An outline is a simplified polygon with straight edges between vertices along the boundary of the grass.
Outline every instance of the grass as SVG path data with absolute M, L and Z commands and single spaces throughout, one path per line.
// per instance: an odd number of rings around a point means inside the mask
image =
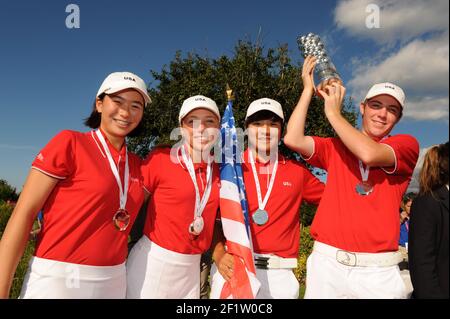
M 24 254 L 19 263 L 14 277 L 10 292 L 10 297 L 11 299 L 15 299 L 19 297 L 24 278 L 25 275 L 28 267 L 28 263 L 34 252 L 34 241 L 30 241 L 27 246 L 24 252 Z
M 9 297 L 15 299 L 19 297 L 24 277 L 28 267 L 28 263 L 34 252 L 35 241 L 29 241 L 22 257 L 17 267 L 16 272 L 14 276 L 11 288 Z M 0 202 L 0 239 L 3 234 L 4 228 L 5 228 L 13 209 L 12 207 L 3 202 Z

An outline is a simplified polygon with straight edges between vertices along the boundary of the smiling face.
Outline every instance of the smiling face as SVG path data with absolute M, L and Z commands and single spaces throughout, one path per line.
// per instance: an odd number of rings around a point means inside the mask
M 191 151 L 199 152 L 201 153 L 205 152 L 209 154 L 211 148 L 218 138 L 220 124 L 218 117 L 210 110 L 202 108 L 197 108 L 190 112 L 182 119 L 181 126 L 184 137 Z M 204 159 L 203 154 L 201 159 Z
M 100 128 L 107 136 L 111 143 L 118 142 L 125 139 L 126 136 L 138 126 L 143 116 L 144 106 L 144 99 L 140 93 L 132 89 L 127 89 L 110 95 L 106 95 L 103 100 L 97 99 L 96 102 L 96 106 L 97 112 L 101 113 L 101 119 Z
M 249 148 L 259 155 L 268 156 L 278 153 L 278 144 L 280 139 L 281 127 L 281 122 L 271 119 L 266 119 L 264 120 L 260 120 L 254 121 L 248 124 L 248 136 Z
M 402 114 L 402 108 L 398 101 L 394 98 L 392 96 L 383 94 L 384 95 L 379 95 L 367 100 L 366 102 L 360 104 L 360 111 L 363 117 L 361 132 L 375 140 L 379 140 L 390 133 L 394 126 L 399 120 Z

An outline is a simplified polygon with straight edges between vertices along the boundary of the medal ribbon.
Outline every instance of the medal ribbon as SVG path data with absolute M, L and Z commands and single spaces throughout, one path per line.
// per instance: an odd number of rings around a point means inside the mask
M 125 162 L 124 183 L 124 187 L 122 187 L 122 184 L 118 169 L 113 159 L 110 151 L 104 138 L 99 129 L 98 128 L 95 132 L 101 143 L 104 149 L 108 159 L 110 166 L 112 172 L 116 180 L 117 184 L 119 188 L 119 195 L 120 209 L 125 209 L 127 198 L 129 182 L 129 172 L 128 157 L 127 148 L 125 144 Z
M 201 217 L 206 205 L 209 198 L 212 186 L 212 162 L 210 158 L 208 158 L 207 173 L 207 185 L 203 195 L 200 200 L 200 194 L 199 189 L 196 178 L 194 166 L 191 158 L 186 155 L 185 147 L 183 145 L 181 148 L 182 157 L 187 167 L 190 176 L 193 182 L 195 190 L 196 196 L 195 206 L 194 217 Z
M 262 196 L 261 189 L 257 172 L 253 157 L 252 151 L 250 149 L 249 151 L 249 158 L 252 169 L 253 175 L 255 182 L 258 200 L 258 203 L 259 209 L 264 210 L 265 206 L 266 206 L 272 190 L 274 183 L 278 165 L 278 154 L 277 154 L 269 184 L 269 186 L 266 194 L 264 198 L 264 200 L 262 200 Z
M 366 182 L 368 179 L 368 178 L 370 171 L 370 166 L 367 165 L 365 170 L 363 164 L 361 160 L 357 160 L 359 161 L 359 168 L 362 180 L 362 182 Z

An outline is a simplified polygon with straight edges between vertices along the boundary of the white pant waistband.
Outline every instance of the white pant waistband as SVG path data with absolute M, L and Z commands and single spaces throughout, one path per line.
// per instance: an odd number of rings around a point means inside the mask
M 151 241 L 146 235 L 143 235 L 141 239 L 135 245 L 146 251 L 152 256 L 161 260 L 166 261 L 173 263 L 190 264 L 194 262 L 200 262 L 201 254 L 184 254 L 172 251 L 164 248 Z
M 366 267 L 370 266 L 387 267 L 396 265 L 402 261 L 402 254 L 398 251 L 393 252 L 377 253 L 359 253 L 342 250 L 332 246 L 316 241 L 314 244 L 313 251 L 317 252 L 336 259 L 340 263 L 347 266 L 359 266 Z
M 43 275 L 48 275 L 56 277 L 65 277 L 76 274 L 80 279 L 99 279 L 112 278 L 125 275 L 126 273 L 125 263 L 113 266 L 95 266 L 71 263 L 64 262 L 33 256 L 30 260 L 29 267 L 32 272 Z
M 297 268 L 297 259 L 295 258 L 283 258 L 275 255 L 265 254 L 260 254 L 254 253 L 255 264 L 256 268 L 261 269 L 293 269 Z

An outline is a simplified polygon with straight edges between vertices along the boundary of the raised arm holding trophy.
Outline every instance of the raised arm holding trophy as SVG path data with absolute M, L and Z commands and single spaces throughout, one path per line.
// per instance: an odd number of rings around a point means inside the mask
M 399 86 L 386 82 L 373 85 L 358 107 L 362 116 L 362 124 L 359 130 L 351 125 L 342 114 L 341 110 L 346 90 L 319 37 L 311 33 L 297 39 L 305 60 L 302 69 L 303 92 L 289 120 L 284 141 L 285 145 L 297 152 L 310 164 L 327 171 L 326 186 L 311 227 L 311 235 L 315 241 L 313 251 L 308 260 L 305 298 L 407 298 L 408 294 L 397 264 L 401 259 L 397 244 L 399 235 L 398 209 L 403 195 L 407 188 L 418 157 L 419 146 L 415 138 L 409 135 L 388 135 L 401 118 L 405 105 L 405 94 Z M 317 93 L 324 101 L 324 114 L 336 133 L 336 137 L 305 136 L 305 124 L 309 105 L 315 90 L 314 74 L 317 80 Z

